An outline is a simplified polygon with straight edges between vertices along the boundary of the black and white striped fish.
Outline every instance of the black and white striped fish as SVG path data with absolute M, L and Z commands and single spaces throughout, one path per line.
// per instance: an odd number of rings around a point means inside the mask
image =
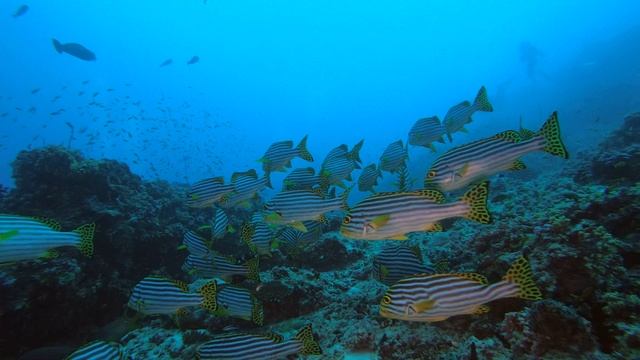
M 324 198 L 316 192 L 304 190 L 289 191 L 281 192 L 274 196 L 270 201 L 265 204 L 265 214 L 264 218 L 266 223 L 280 225 L 290 225 L 306 233 L 306 229 L 301 221 L 307 220 L 323 220 L 323 215 L 328 212 L 347 208 L 347 199 L 350 191 L 346 189 L 340 197 L 332 198 Z
M 274 143 L 268 148 L 263 157 L 259 160 L 263 165 L 263 170 L 267 173 L 278 171 L 286 171 L 286 169 L 291 167 L 291 160 L 295 157 L 299 157 L 306 161 L 313 162 L 313 157 L 306 147 L 307 139 L 306 135 L 294 149 L 293 142 L 289 140 L 287 141 L 282 141 Z
M 285 227 L 278 233 L 277 237 L 279 244 L 279 248 L 289 255 L 297 255 L 305 248 L 309 246 L 314 242 L 318 240 L 322 234 L 322 222 L 316 221 L 302 221 L 303 224 L 307 230 L 307 232 L 303 232 L 291 227 Z
M 227 285 L 218 288 L 217 297 L 218 310 L 216 312 L 217 315 L 234 317 L 254 322 L 257 326 L 262 326 L 264 321 L 264 315 L 262 303 L 247 289 L 239 287 Z
M 477 181 L 487 178 L 497 173 L 507 170 L 519 170 L 525 168 L 524 163 L 519 159 L 524 155 L 538 151 L 543 151 L 566 159 L 569 155 L 561 139 L 560 125 L 555 111 L 544 124 L 536 136 L 523 140 L 519 132 L 511 130 L 500 133 L 490 138 L 480 140 L 448 150 L 435 161 L 428 172 L 425 181 L 425 187 L 436 187 L 442 191 L 451 191 L 462 188 Z
M 375 164 L 370 164 L 365 167 L 362 171 L 358 179 L 358 190 L 363 192 L 370 191 L 375 193 L 374 187 L 378 185 L 378 179 L 382 177 L 382 174 Z
M 361 169 L 360 163 L 361 163 L 359 152 L 363 145 L 364 140 L 362 140 L 349 151 L 347 145 L 343 144 L 331 150 L 327 155 L 323 161 L 319 175 L 321 176 L 321 187 L 324 189 L 331 185 L 339 186 L 345 188 L 344 180 L 352 181 L 351 173 L 356 169 Z
M 386 318 L 410 321 L 429 322 L 443 321 L 452 316 L 470 314 L 477 314 L 486 313 L 489 309 L 485 304 L 497 299 L 513 297 L 530 300 L 540 300 L 542 296 L 533 279 L 531 269 L 526 259 L 520 257 L 511 267 L 501 281 L 490 285 L 484 276 L 473 273 L 425 275 L 412 276 L 399 281 L 388 289 L 380 304 L 380 315 Z
M 241 233 L 241 238 L 248 246 L 253 253 L 259 255 L 271 255 L 272 246 L 272 242 L 274 238 L 274 235 L 269 225 L 265 222 L 261 213 L 255 213 L 252 217 L 251 221 L 243 226 Z
M 391 285 L 406 277 L 417 274 L 432 274 L 436 271 L 430 266 L 426 266 L 423 261 L 421 252 L 419 246 L 411 247 L 402 244 L 392 243 L 386 245 L 380 253 L 374 257 L 374 263 L 373 272 L 374 278 L 387 285 Z
M 198 349 L 196 358 L 200 360 L 222 360 L 226 359 L 235 360 L 273 360 L 285 358 L 289 355 L 297 354 L 304 355 L 321 355 L 322 351 L 314 337 L 310 323 L 302 328 L 294 338 L 286 340 L 280 335 L 271 333 L 263 335 L 249 334 L 234 334 L 217 337 L 201 345 Z
M 317 186 L 319 186 L 321 182 L 320 176 L 315 174 L 315 170 L 310 167 L 305 168 L 301 168 L 295 169 L 284 178 L 282 187 L 284 191 L 295 190 L 310 190 Z
M 187 196 L 187 206 L 195 208 L 204 208 L 212 206 L 223 198 L 225 195 L 230 193 L 234 188 L 232 184 L 225 185 L 223 177 L 213 177 L 215 178 L 210 178 L 199 181 L 192 185 Z
M 122 349 L 120 344 L 114 342 L 94 341 L 76 350 L 67 357 L 66 360 L 118 360 L 122 359 Z
M 423 118 L 416 121 L 409 133 L 409 138 L 408 142 L 410 145 L 426 147 L 430 149 L 436 153 L 436 149 L 432 142 L 436 142 L 445 143 L 443 136 L 447 132 L 437 116 L 427 118 Z
M 444 195 L 436 190 L 424 190 L 408 192 L 392 192 L 373 195 L 363 200 L 351 209 L 343 221 L 340 231 L 344 236 L 359 239 L 376 240 L 391 239 L 402 240 L 407 239 L 407 233 L 427 231 L 439 231 L 441 227 L 438 221 L 449 218 L 462 217 L 481 223 L 491 223 L 491 217 L 487 208 L 488 182 L 483 182 L 472 188 L 456 202 L 444 203 Z
M 223 209 L 217 208 L 214 217 L 211 224 L 211 235 L 213 239 L 221 239 L 229 232 L 233 232 L 233 228 L 230 226 L 228 217 Z
M 444 126 L 450 142 L 452 139 L 452 134 L 459 131 L 466 132 L 468 131 L 463 127 L 472 121 L 471 116 L 477 111 L 488 112 L 492 112 L 493 108 L 487 97 L 487 91 L 483 85 L 478 92 L 473 104 L 470 104 L 468 101 L 464 101 L 450 108 L 444 119 Z
M 188 231 L 183 238 L 183 244 L 191 255 L 197 256 L 199 257 L 203 257 L 209 254 L 211 250 L 206 240 L 193 231 Z
M 189 292 L 187 285 L 183 282 L 156 276 L 148 276 L 143 279 L 133 288 L 132 293 L 128 302 L 128 306 L 133 309 L 146 315 L 159 314 L 175 314 L 181 309 L 196 306 L 200 306 L 209 311 L 215 312 L 217 308 L 216 299 L 216 291 L 217 289 L 215 281 L 209 282 L 200 289 L 198 293 Z
M 397 140 L 399 141 L 394 142 L 387 146 L 382 155 L 380 159 L 379 166 L 379 170 L 385 171 L 393 173 L 397 172 L 404 166 L 406 161 L 408 158 L 408 152 L 406 148 L 403 144 L 402 140 Z
M 249 260 L 243 264 L 237 264 L 235 260 L 229 258 L 212 252 L 204 256 L 199 256 L 189 255 L 183 264 L 182 270 L 191 275 L 203 278 L 211 278 L 216 277 L 227 280 L 235 275 L 244 276 L 251 280 L 260 282 L 259 267 L 259 261 L 257 257 Z
M 93 240 L 95 224 L 87 224 L 69 232 L 60 231 L 61 227 L 57 222 L 46 219 L 39 219 L 15 215 L 0 214 L 0 264 L 33 259 L 56 256 L 54 248 L 70 246 L 78 248 L 81 253 L 90 258 L 93 254 Z
M 224 208 L 231 208 L 239 204 L 244 205 L 256 196 L 258 192 L 262 191 L 265 187 L 272 188 L 268 172 L 264 177 L 258 178 L 256 171 L 253 169 L 245 172 L 237 172 L 232 175 L 233 192 L 232 192 L 219 201 L 220 206 Z

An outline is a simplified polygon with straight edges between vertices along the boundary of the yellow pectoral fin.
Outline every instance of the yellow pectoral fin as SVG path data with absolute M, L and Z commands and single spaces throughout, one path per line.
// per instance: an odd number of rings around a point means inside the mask
M 402 234 L 398 235 L 395 235 L 389 238 L 389 239 L 394 240 L 406 240 L 409 238 L 406 235 Z
M 178 246 L 177 249 L 178 250 L 186 250 L 187 248 L 187 246 L 183 244 L 182 244 Z
M 467 173 L 469 169 L 469 163 L 465 163 L 461 169 L 456 173 L 456 176 L 461 177 L 465 176 Z
M 2 233 L 0 233 L 0 242 L 7 240 L 18 235 L 19 231 L 20 230 L 12 230 Z
M 384 215 L 382 215 L 378 216 L 371 220 L 371 224 L 377 229 L 383 226 L 388 223 L 390 219 L 390 215 L 388 214 Z
M 413 306 L 415 310 L 417 313 L 421 313 L 426 311 L 434 307 L 435 303 L 435 300 L 426 300 L 414 304 Z
M 292 227 L 297 230 L 302 232 L 305 233 L 308 231 L 306 227 L 302 222 L 298 221 L 291 224 L 289 225 Z

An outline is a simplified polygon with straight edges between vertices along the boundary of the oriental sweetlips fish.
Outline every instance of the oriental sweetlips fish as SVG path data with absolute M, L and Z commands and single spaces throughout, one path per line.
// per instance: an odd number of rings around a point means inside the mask
M 323 161 L 320 172 L 322 189 L 328 189 L 329 186 L 334 185 L 344 188 L 346 187 L 342 180 L 352 181 L 351 173 L 356 169 L 361 169 L 360 165 L 361 161 L 359 153 L 365 140 L 362 140 L 354 146 L 351 151 L 348 150 L 348 146 L 346 144 L 342 144 L 329 152 Z
M 187 206 L 195 208 L 202 208 L 211 207 L 222 199 L 226 195 L 230 193 L 234 190 L 234 186 L 232 184 L 224 185 L 224 181 L 223 177 L 215 177 L 201 180 L 192 185 L 187 196 Z
M 483 85 L 478 92 L 473 104 L 471 104 L 467 101 L 464 101 L 450 108 L 444 119 L 444 124 L 449 140 L 452 141 L 452 134 L 459 131 L 464 132 L 468 131 L 463 127 L 472 121 L 471 116 L 477 111 L 488 112 L 492 112 L 493 108 L 487 97 L 487 91 Z
M 198 349 L 196 358 L 200 360 L 221 360 L 225 359 L 234 360 L 272 360 L 285 358 L 289 355 L 297 354 L 304 355 L 321 355 L 322 351 L 318 344 L 314 338 L 311 325 L 309 324 L 302 328 L 294 338 L 286 340 L 280 335 L 272 333 L 263 335 L 251 334 L 236 334 L 224 335 L 216 338 L 201 345 Z
M 53 257 L 58 256 L 54 249 L 60 247 L 70 246 L 78 248 L 82 254 L 89 257 L 93 256 L 93 240 L 95 225 L 91 224 L 84 225 L 70 232 L 63 232 L 60 225 L 52 220 L 26 217 L 15 215 L 4 215 L 0 216 L 0 264 L 46 257 Z
M 419 246 L 410 247 L 398 242 L 386 245 L 382 252 L 374 257 L 374 261 L 373 272 L 374 278 L 387 285 L 391 285 L 406 277 L 417 274 L 432 274 L 435 272 L 434 268 L 425 265 L 422 259 L 422 255 Z
M 325 198 L 316 192 L 305 190 L 293 190 L 279 193 L 263 206 L 266 210 L 264 218 L 266 223 L 277 225 L 289 225 L 303 232 L 308 231 L 302 222 L 306 220 L 311 220 L 324 221 L 324 214 L 328 212 L 347 208 L 347 198 L 349 194 L 349 190 L 344 191 L 340 197 L 332 198 Z
M 100 341 L 94 341 L 78 349 L 69 355 L 65 360 L 118 360 L 122 359 L 122 349 L 119 343 Z
M 263 170 L 267 173 L 281 171 L 286 171 L 286 169 L 291 167 L 291 160 L 295 157 L 299 157 L 306 161 L 313 162 L 313 156 L 307 149 L 306 142 L 307 144 L 307 137 L 306 135 L 294 149 L 293 142 L 289 140 L 273 143 L 267 150 L 263 156 L 259 161 L 263 163 Z
M 262 303 L 247 289 L 239 287 L 227 285 L 223 285 L 217 292 L 217 299 L 218 309 L 216 310 L 216 314 L 222 316 L 228 316 L 251 321 L 259 326 L 263 326 L 264 316 Z
M 215 281 L 211 281 L 203 286 L 198 293 L 190 292 L 186 284 L 180 281 L 169 279 L 164 277 L 152 276 L 148 276 L 142 280 L 133 288 L 132 293 L 128 302 L 128 306 L 133 309 L 146 315 L 159 314 L 177 314 L 179 310 L 195 306 L 200 306 L 208 311 L 215 312 L 217 308 L 216 298 L 217 286 Z
M 315 174 L 315 170 L 310 167 L 305 168 L 301 168 L 295 169 L 288 174 L 283 181 L 282 189 L 286 191 L 293 190 L 311 190 L 317 186 L 319 186 L 321 182 L 320 176 Z
M 523 140 L 523 135 L 528 133 L 511 130 L 502 132 L 492 137 L 456 147 L 447 151 L 436 160 L 428 171 L 425 181 L 425 187 L 435 187 L 442 191 L 451 191 L 462 188 L 470 184 L 506 170 L 517 170 L 524 169 L 526 165 L 519 159 L 524 155 L 534 152 L 543 151 L 562 158 L 567 159 L 569 154 L 561 139 L 560 127 L 556 112 L 554 112 L 535 136 L 528 135 Z
M 529 300 L 538 300 L 542 298 L 540 291 L 533 280 L 530 266 L 525 258 L 520 257 L 511 267 L 501 281 L 490 285 L 484 276 L 473 273 L 423 275 L 412 276 L 401 280 L 389 288 L 380 303 L 380 315 L 387 318 L 410 321 L 429 322 L 443 321 L 452 316 L 470 314 L 480 314 L 488 312 L 489 308 L 485 304 L 498 299 L 514 297 Z
M 408 158 L 408 153 L 407 149 L 403 144 L 402 140 L 397 140 L 399 141 L 394 142 L 387 146 L 382 155 L 380 159 L 379 168 L 380 170 L 385 171 L 392 173 L 395 173 L 401 170 L 405 165 L 405 163 Z
M 357 239 L 378 240 L 388 239 L 403 240 L 407 239 L 407 234 L 412 232 L 435 231 L 442 231 L 442 227 L 439 221 L 447 218 L 462 217 L 484 224 L 491 223 L 491 216 L 487 208 L 488 182 L 482 182 L 472 188 L 457 201 L 444 204 L 445 195 L 436 190 L 423 190 L 407 192 L 396 192 L 380 193 L 366 198 L 349 210 L 343 221 L 340 231 L 344 236 Z
M 241 231 L 241 238 L 248 246 L 253 253 L 259 255 L 266 255 L 271 256 L 272 242 L 274 235 L 269 225 L 265 222 L 261 213 L 255 213 L 252 217 L 251 222 L 244 225 Z
M 243 172 L 236 172 L 232 174 L 231 179 L 233 186 L 233 191 L 227 195 L 224 196 L 219 202 L 219 206 L 226 208 L 231 208 L 237 205 L 244 207 L 249 207 L 250 205 L 249 201 L 257 196 L 257 193 L 267 187 L 273 189 L 270 180 L 269 174 L 267 172 L 262 178 L 258 178 L 257 172 L 253 169 Z
M 374 187 L 378 185 L 378 179 L 382 177 L 382 174 L 375 164 L 370 164 L 365 167 L 362 171 L 358 179 L 358 190 L 363 192 L 370 191 L 375 193 Z
M 438 117 L 436 116 L 427 118 L 423 118 L 416 121 L 409 133 L 409 138 L 408 142 L 410 145 L 426 147 L 430 149 L 431 151 L 436 152 L 436 148 L 432 143 L 436 141 L 441 143 L 445 143 L 443 136 L 446 132 Z

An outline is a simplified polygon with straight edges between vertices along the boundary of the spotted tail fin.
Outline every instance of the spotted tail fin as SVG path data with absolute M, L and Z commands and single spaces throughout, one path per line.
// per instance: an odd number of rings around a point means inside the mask
M 245 266 L 246 265 L 248 269 L 247 278 L 255 281 L 260 282 L 259 261 L 259 257 L 256 256 L 256 257 L 246 262 Z
M 553 112 L 552 114 L 543 125 L 538 134 L 545 138 L 546 143 L 543 150 L 553 155 L 561 157 L 565 159 L 569 159 L 569 154 L 562 140 L 560 131 L 560 127 L 557 115 L 557 112 Z
M 211 312 L 215 312 L 218 308 L 217 301 L 217 284 L 215 280 L 208 283 L 201 287 L 199 291 L 203 298 L 201 305 L 203 308 Z
M 300 142 L 297 146 L 296 148 L 298 151 L 299 156 L 304 160 L 311 162 L 315 161 L 314 160 L 312 154 L 308 151 L 307 146 L 307 135 L 305 135 L 305 136 Z
M 479 91 L 474 101 L 474 102 L 473 106 L 477 109 L 477 111 L 489 112 L 493 112 L 493 108 L 488 98 L 486 89 L 483 85 Z
M 476 185 L 466 192 L 461 199 L 461 201 L 466 202 L 470 208 L 469 212 L 465 216 L 466 218 L 484 224 L 489 224 L 493 221 L 487 205 L 487 201 L 489 190 L 489 183 L 487 180 Z
M 519 257 L 511 266 L 503 278 L 503 280 L 514 283 L 518 285 L 518 297 L 527 300 L 538 300 L 542 299 L 542 294 L 534 281 L 531 268 L 527 260 L 523 257 Z
M 82 254 L 88 257 L 92 257 L 94 250 L 94 246 L 93 241 L 95 229 L 95 224 L 87 224 L 79 227 L 72 231 L 76 233 L 80 236 L 80 241 L 77 246 Z
M 315 339 L 313 333 L 311 324 L 308 324 L 299 331 L 295 337 L 297 340 L 301 342 L 303 346 L 299 354 L 306 355 L 321 355 L 322 351 L 319 345 Z

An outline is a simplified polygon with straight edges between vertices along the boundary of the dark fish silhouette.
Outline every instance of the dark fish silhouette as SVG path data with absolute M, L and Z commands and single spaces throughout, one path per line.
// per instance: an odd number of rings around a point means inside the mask
M 53 45 L 55 49 L 59 53 L 66 53 L 82 60 L 89 61 L 95 61 L 96 57 L 94 53 L 82 45 L 77 43 L 69 43 L 61 44 L 57 39 L 52 39 Z
M 199 56 L 194 56 L 186 63 L 189 65 L 193 64 L 198 63 L 200 59 Z
M 12 16 L 14 17 L 12 18 L 17 18 L 23 15 L 28 12 L 29 8 L 30 7 L 25 4 L 23 4 L 16 10 Z
M 167 66 L 173 63 L 173 60 L 172 59 L 168 59 L 166 60 L 160 64 L 160 68 L 161 67 Z

